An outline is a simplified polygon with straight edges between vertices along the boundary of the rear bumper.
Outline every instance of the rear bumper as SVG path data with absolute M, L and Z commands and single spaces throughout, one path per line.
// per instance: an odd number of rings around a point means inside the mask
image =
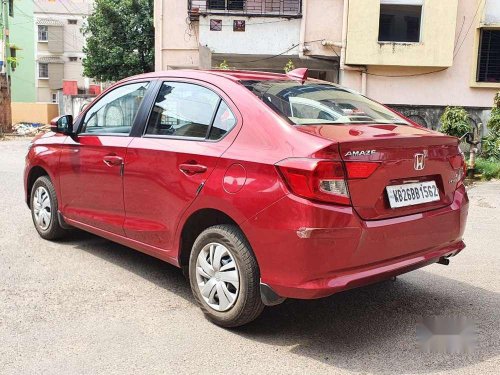
M 456 191 L 453 204 L 437 210 L 391 219 L 364 222 L 350 207 L 338 207 L 313 203 L 291 195 L 287 196 L 245 223 L 242 228 L 247 235 L 258 260 L 261 272 L 261 280 L 281 297 L 308 299 L 324 297 L 345 290 L 365 285 L 416 269 L 438 261 L 442 257 L 454 256 L 466 246 L 462 240 L 468 209 L 468 200 L 465 188 L 461 187 Z
M 453 256 L 459 253 L 465 246 L 462 240 L 457 243 L 440 248 L 424 251 L 418 254 L 412 254 L 411 256 L 396 260 L 394 259 L 367 267 L 363 267 L 356 269 L 339 271 L 327 277 L 310 281 L 294 286 L 280 285 L 276 284 L 271 287 L 278 295 L 301 299 L 311 299 L 325 297 L 341 291 L 363 286 L 390 278 L 425 266 L 437 262 L 440 258 Z

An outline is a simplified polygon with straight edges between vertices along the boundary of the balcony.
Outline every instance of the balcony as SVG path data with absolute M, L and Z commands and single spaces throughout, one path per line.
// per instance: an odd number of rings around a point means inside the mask
M 274 17 L 297 18 L 301 18 L 302 0 L 188 0 L 188 12 L 191 20 L 198 20 L 199 16 L 214 15 L 242 16 L 253 17 Z

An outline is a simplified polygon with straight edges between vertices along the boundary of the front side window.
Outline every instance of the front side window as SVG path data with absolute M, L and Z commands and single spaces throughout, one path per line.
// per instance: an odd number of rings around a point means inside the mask
M 294 124 L 299 125 L 330 124 L 334 125 L 371 123 L 384 124 L 409 124 L 403 118 L 382 105 L 354 92 L 336 85 L 312 80 L 308 80 L 303 85 L 299 82 L 288 80 L 281 80 L 275 81 L 270 80 L 266 81 L 243 81 L 242 83 L 265 103 L 281 115 L 287 118 Z
M 212 91 L 206 88 L 195 84 L 176 82 L 164 82 L 161 88 L 152 111 L 146 131 L 147 135 L 155 135 L 179 137 L 197 138 L 204 139 L 208 137 L 211 139 L 218 139 L 233 127 L 235 122 L 234 117 L 218 95 Z M 213 122 L 214 128 L 213 132 L 209 134 Z M 234 122 L 230 122 L 232 118 Z
M 382 42 L 419 42 L 421 25 L 423 0 L 381 0 L 380 10 L 379 31 L 378 41 Z
M 40 25 L 38 27 L 38 41 L 42 41 L 43 42 L 48 41 L 48 26 Z
M 140 82 L 121 86 L 107 94 L 94 104 L 86 114 L 83 123 L 82 132 L 94 134 L 129 134 L 133 125 L 139 109 L 150 82 Z
M 481 31 L 479 52 L 478 59 L 477 82 L 491 82 L 496 83 L 500 82 L 500 29 L 482 29 Z
M 49 78 L 48 67 L 48 63 L 40 63 L 38 64 L 39 70 L 39 78 Z

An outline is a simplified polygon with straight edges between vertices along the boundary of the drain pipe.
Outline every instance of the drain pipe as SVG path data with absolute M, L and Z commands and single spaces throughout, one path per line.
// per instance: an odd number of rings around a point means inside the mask
M 307 0 L 303 0 L 302 3 L 302 12 L 301 25 L 299 39 L 299 47 L 298 45 L 299 53 L 299 59 L 303 59 L 305 55 L 304 54 L 305 44 L 304 46 L 305 38 L 306 23 L 307 17 Z
M 343 8 L 342 29 L 341 54 L 340 52 L 340 67 L 342 74 L 345 69 L 345 57 L 346 53 L 347 37 L 348 20 L 349 8 L 349 0 L 344 0 Z
M 367 90 L 367 79 L 366 68 L 357 68 L 348 66 L 345 64 L 346 56 L 347 37 L 348 29 L 349 2 L 349 0 L 344 0 L 343 8 L 342 29 L 342 39 L 341 43 L 337 43 L 329 41 L 324 41 L 321 43 L 325 46 L 329 45 L 332 46 L 336 46 L 341 48 L 339 69 L 341 74 L 340 79 L 340 83 L 343 84 L 343 76 L 345 71 L 357 71 L 361 73 L 361 94 L 366 96 Z
M 361 70 L 361 94 L 365 96 L 366 96 L 367 92 L 367 78 L 366 69 L 362 69 L 364 70 Z

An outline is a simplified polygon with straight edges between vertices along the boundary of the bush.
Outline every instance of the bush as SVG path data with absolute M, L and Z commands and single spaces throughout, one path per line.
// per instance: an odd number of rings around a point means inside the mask
M 494 106 L 493 106 L 490 119 L 487 125 L 489 130 L 489 135 L 483 139 L 482 144 L 482 153 L 483 157 L 489 160 L 496 161 L 500 161 L 500 92 L 495 95 L 494 102 Z
M 475 167 L 476 171 L 482 174 L 482 178 L 488 180 L 495 178 L 500 178 L 500 161 L 491 160 L 487 160 L 479 157 L 476 161 Z
M 465 134 L 472 131 L 472 129 L 467 111 L 461 107 L 447 107 L 444 112 L 440 119 L 442 125 L 440 129 L 442 133 L 460 138 Z
M 500 134 L 500 92 L 499 92 L 495 95 L 494 102 L 494 106 L 493 106 L 490 119 L 488 123 L 488 127 L 491 132 L 496 132 L 494 133 Z

